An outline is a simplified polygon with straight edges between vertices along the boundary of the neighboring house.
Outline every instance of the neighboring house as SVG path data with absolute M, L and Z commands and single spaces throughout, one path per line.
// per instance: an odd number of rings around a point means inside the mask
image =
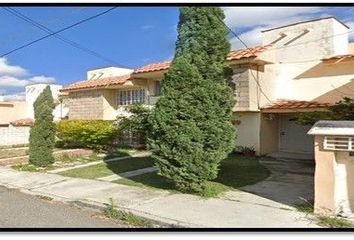
M 0 145 L 24 144 L 28 143 L 29 133 L 30 127 L 33 122 L 34 117 L 34 113 L 33 104 L 39 95 L 44 89 L 48 85 L 44 84 L 35 84 L 33 85 L 26 86 L 26 90 L 25 101 L 4 101 L 4 98 L 1 99 L 0 104 Z M 50 86 L 54 100 L 56 106 L 53 112 L 54 120 L 58 120 L 64 118 L 67 113 L 68 109 L 64 105 L 59 97 L 59 90 L 63 87 L 60 85 L 55 85 L 51 84 Z
M 33 105 L 35 101 L 40 94 L 48 85 L 46 84 L 32 84 L 34 85 L 30 85 L 26 86 L 26 100 L 25 98 L 26 106 L 26 118 L 29 118 L 34 119 L 34 110 Z M 59 85 L 51 84 L 49 85 L 51 90 L 55 105 L 55 108 L 53 112 L 54 120 L 60 120 L 60 119 L 65 117 L 65 114 L 67 114 L 68 109 L 65 109 L 65 106 L 62 105 L 60 101 L 59 94 L 60 94 L 59 90 L 62 89 L 62 85 Z
M 237 146 L 245 146 L 254 147 L 258 154 L 264 154 L 313 159 L 313 137 L 306 135 L 311 126 L 303 126 L 296 124 L 295 119 L 299 113 L 320 110 L 326 110 L 327 106 L 341 100 L 343 96 L 353 97 L 354 81 L 354 55 L 352 51 L 352 44 L 348 43 L 348 27 L 334 17 L 329 17 L 302 22 L 267 30 L 262 32 L 263 46 L 231 51 L 228 55 L 227 62 L 232 68 L 234 73 L 235 93 L 236 104 L 233 108 L 235 125 L 237 125 Z M 161 80 L 169 67 L 170 61 L 147 65 L 135 70 L 130 69 L 112 68 L 100 69 L 89 72 L 87 80 L 75 83 L 62 89 L 61 92 L 67 94 L 66 99 L 69 109 L 69 119 L 103 119 L 112 120 L 116 118 L 118 114 L 125 114 L 124 106 L 140 102 L 153 106 L 161 92 Z M 96 77 L 99 72 L 103 72 L 99 78 L 91 77 L 94 72 Z

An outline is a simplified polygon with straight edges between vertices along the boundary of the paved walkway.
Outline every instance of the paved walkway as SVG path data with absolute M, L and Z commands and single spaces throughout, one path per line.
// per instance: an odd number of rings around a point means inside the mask
M 318 227 L 315 223 L 304 214 L 296 211 L 287 205 L 283 204 L 249 193 L 241 191 L 233 191 L 227 192 L 222 198 L 202 199 L 196 196 L 185 194 L 172 194 L 166 191 L 158 191 L 94 180 L 77 179 L 46 173 L 21 172 L 5 167 L 0 167 L 0 185 L 11 188 L 15 188 L 29 194 L 50 196 L 57 200 L 72 202 L 103 208 L 109 203 L 111 197 L 119 208 L 131 211 L 133 213 L 143 217 L 173 226 L 186 227 L 232 227 L 236 228 L 261 227 L 272 227 L 276 228 L 283 227 L 297 228 Z
M 127 178 L 140 175 L 157 171 L 156 167 L 149 167 L 147 168 L 139 169 L 137 170 L 120 173 L 115 174 L 99 178 L 96 179 L 98 180 L 105 181 L 109 181 L 109 182 L 121 179 L 123 178 Z

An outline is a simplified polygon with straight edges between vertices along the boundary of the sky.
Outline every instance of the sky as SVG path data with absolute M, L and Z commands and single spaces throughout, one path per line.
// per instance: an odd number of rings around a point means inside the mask
M 136 68 L 146 64 L 172 59 L 177 35 L 177 27 L 179 11 L 177 7 L 119 7 L 106 14 L 60 33 L 63 37 L 80 45 L 80 46 L 98 53 L 106 58 L 114 60 L 114 63 L 107 61 L 76 48 L 54 37 L 50 37 L 29 46 L 0 59 L 0 94 L 5 95 L 6 100 L 24 100 L 25 85 L 37 83 L 53 83 L 65 86 L 74 82 L 86 79 L 86 71 L 93 69 L 112 66 Z M 354 7 L 224 7 L 225 23 L 237 33 L 248 46 L 261 45 L 261 30 L 306 20 L 329 16 L 335 16 L 354 30 Z M 65 27 L 108 9 L 110 7 L 13 7 L 19 12 L 54 31 Z M 0 56 L 24 44 L 46 35 L 46 33 L 25 21 L 0 8 L 0 27 L 1 31 L 0 46 Z M 231 49 L 243 48 L 239 40 L 230 35 Z M 354 41 L 354 35 L 350 35 L 350 39 Z

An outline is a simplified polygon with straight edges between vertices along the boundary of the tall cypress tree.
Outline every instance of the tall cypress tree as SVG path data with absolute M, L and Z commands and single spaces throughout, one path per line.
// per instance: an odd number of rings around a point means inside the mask
M 29 148 L 29 162 L 37 166 L 47 166 L 54 163 L 53 151 L 55 143 L 55 124 L 53 121 L 53 116 L 54 102 L 51 91 L 48 85 L 38 97 L 34 103 L 34 111 L 35 121 L 30 131 Z
M 174 181 L 179 190 L 199 192 L 203 190 L 206 181 L 216 179 L 220 161 L 227 157 L 228 153 L 233 149 L 236 136 L 234 127 L 231 122 L 233 101 L 233 93 L 229 83 L 231 75 L 230 70 L 225 64 L 226 58 L 230 49 L 230 45 L 227 38 L 228 31 L 221 21 L 225 18 L 223 11 L 217 7 L 186 7 L 180 9 L 180 14 L 175 55 L 169 70 L 162 81 L 163 93 L 149 119 L 151 129 L 148 142 L 160 174 Z

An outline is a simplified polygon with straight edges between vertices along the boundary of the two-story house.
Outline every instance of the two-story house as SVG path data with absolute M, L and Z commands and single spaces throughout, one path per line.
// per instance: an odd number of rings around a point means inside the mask
M 270 154 L 276 156 L 284 156 L 308 159 L 313 159 L 313 138 L 306 134 L 310 127 L 298 125 L 294 120 L 299 113 L 320 110 L 325 110 L 328 105 L 337 102 L 345 96 L 354 97 L 353 91 L 354 87 L 354 56 L 351 45 L 348 41 L 348 27 L 336 18 L 328 17 L 289 25 L 262 31 L 262 46 L 235 50 L 231 51 L 227 58 L 227 62 L 232 68 L 234 73 L 233 78 L 235 89 L 234 123 L 237 127 L 237 146 L 245 146 L 254 147 L 258 154 Z M 168 70 L 170 63 L 169 61 L 147 65 L 137 69 L 108 68 L 89 71 L 86 80 L 72 84 L 62 89 L 62 93 L 66 93 L 69 110 L 69 119 L 104 119 L 111 120 L 116 118 L 118 114 L 125 114 L 124 106 L 140 102 L 150 105 L 154 104 L 161 93 L 161 81 L 164 75 Z

